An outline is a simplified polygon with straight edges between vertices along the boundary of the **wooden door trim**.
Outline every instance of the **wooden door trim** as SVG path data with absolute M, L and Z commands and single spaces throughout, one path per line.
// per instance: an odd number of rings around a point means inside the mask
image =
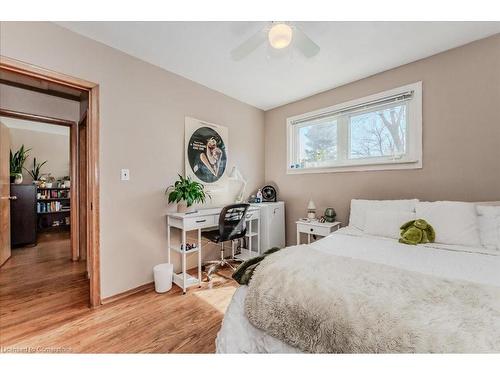
M 72 261 L 78 261 L 79 259 L 80 248 L 79 243 L 79 234 L 80 230 L 79 225 L 79 205 L 80 201 L 79 196 L 79 183 L 78 172 L 79 168 L 78 155 L 78 123 L 74 122 L 70 129 L 70 160 L 71 172 L 70 170 L 71 178 L 71 191 L 70 208 L 71 206 L 70 216 L 71 228 L 70 226 L 71 236 L 71 243 Z
M 66 99 L 79 102 L 82 99 L 78 96 L 67 93 L 60 92 L 52 89 L 47 89 L 35 87 L 23 83 L 15 82 L 0 78 L 0 84 L 3 84 L 9 86 L 41 93 Z
M 37 78 L 60 84 L 66 86 L 86 90 L 88 91 L 97 86 L 95 83 L 50 70 L 31 64 L 5 56 L 0 55 L 0 65 L 2 69 L 28 76 L 33 78 Z
M 45 116 L 16 111 L 0 108 L 0 116 L 9 117 L 19 119 L 45 123 L 56 125 L 71 127 L 76 123 L 75 121 Z
M 100 288 L 100 246 L 99 213 L 99 109 L 99 85 L 95 83 L 85 80 L 49 70 L 38 66 L 0 55 L 0 69 L 18 73 L 30 77 L 38 78 L 70 87 L 76 88 L 87 91 L 89 96 L 88 120 L 87 133 L 88 155 L 87 168 L 88 172 L 87 191 L 87 199 L 88 213 L 87 218 L 89 238 L 90 240 L 88 244 L 89 249 L 87 262 L 90 262 L 90 306 L 95 307 L 101 305 Z

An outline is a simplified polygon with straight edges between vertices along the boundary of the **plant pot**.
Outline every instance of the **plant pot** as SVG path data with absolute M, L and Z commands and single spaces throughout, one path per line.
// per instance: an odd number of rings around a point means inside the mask
M 181 202 L 177 203 L 177 212 L 180 213 L 186 213 L 188 210 L 187 203 L 184 201 L 179 201 Z
M 18 173 L 17 175 L 16 173 L 14 180 L 14 184 L 22 184 L 23 180 L 23 178 L 22 174 Z
M 52 188 L 52 185 L 54 184 L 50 183 L 47 182 L 45 185 L 46 188 Z

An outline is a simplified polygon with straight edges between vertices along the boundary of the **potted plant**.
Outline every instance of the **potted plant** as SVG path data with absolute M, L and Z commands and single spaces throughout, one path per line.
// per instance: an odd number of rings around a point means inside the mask
M 23 180 L 22 173 L 23 168 L 26 160 L 28 158 L 30 149 L 25 149 L 23 144 L 19 150 L 14 153 L 10 149 L 10 182 L 12 183 L 21 184 Z
M 41 188 L 46 188 L 46 182 L 47 178 L 45 174 L 43 174 L 39 179 L 39 183 L 38 187 Z
M 36 156 L 33 160 L 33 167 L 30 171 L 26 169 L 31 177 L 32 177 L 33 181 L 34 184 L 37 185 L 39 184 L 39 180 L 41 176 L 41 168 L 45 163 L 46 165 L 47 161 L 45 161 L 41 163 L 37 163 L 36 158 Z
M 51 173 L 48 173 L 46 179 L 45 186 L 46 188 L 50 188 L 54 187 L 54 184 L 56 181 L 55 177 L 52 176 Z
M 70 188 L 70 177 L 68 176 L 64 176 L 62 179 L 62 187 L 66 188 Z
M 204 185 L 193 180 L 189 177 L 185 178 L 178 174 L 179 178 L 173 185 L 168 187 L 165 193 L 168 194 L 168 202 L 170 203 L 177 202 L 177 211 L 182 213 L 187 211 L 188 207 L 189 207 L 196 203 L 205 203 L 206 197 L 211 198 L 209 194 L 204 192 Z

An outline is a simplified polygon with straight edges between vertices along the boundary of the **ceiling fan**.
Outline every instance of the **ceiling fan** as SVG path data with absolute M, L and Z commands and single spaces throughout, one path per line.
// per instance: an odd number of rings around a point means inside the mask
M 305 57 L 309 58 L 315 56 L 321 48 L 314 42 L 298 27 L 285 22 L 272 22 L 270 25 L 263 28 L 237 47 L 231 51 L 231 56 L 233 60 L 238 61 L 243 59 L 256 49 L 267 40 L 267 41 L 272 48 L 279 50 L 292 46 L 296 47 Z

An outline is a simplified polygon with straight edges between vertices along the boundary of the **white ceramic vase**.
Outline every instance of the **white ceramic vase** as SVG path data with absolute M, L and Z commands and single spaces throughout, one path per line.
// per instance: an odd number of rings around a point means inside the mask
M 186 213 L 188 210 L 187 203 L 184 201 L 179 201 L 181 202 L 177 203 L 177 212 L 180 213 Z
M 23 177 L 21 173 L 17 173 L 14 180 L 14 184 L 22 184 L 23 180 Z

